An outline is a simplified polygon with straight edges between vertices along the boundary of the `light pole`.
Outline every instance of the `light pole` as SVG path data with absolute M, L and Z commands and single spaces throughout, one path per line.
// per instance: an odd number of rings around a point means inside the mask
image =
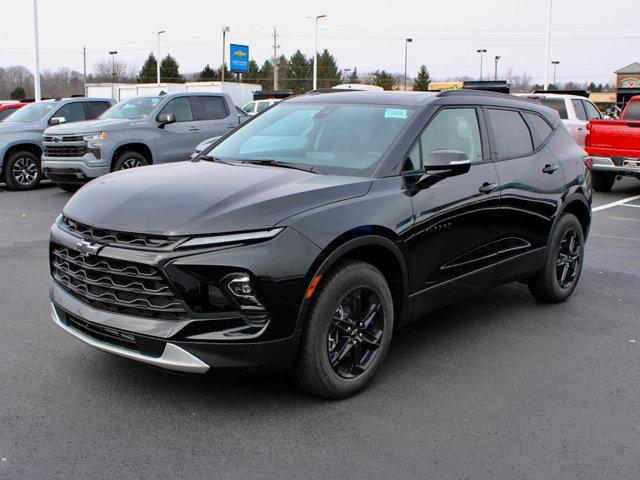
M 502 56 L 495 56 L 494 59 L 494 81 L 498 81 L 497 80 L 498 62 L 501 57 Z
M 223 26 L 222 29 L 223 40 L 222 49 L 222 55 L 221 76 L 221 84 L 225 83 L 224 82 L 225 64 L 226 39 L 226 35 L 230 30 L 231 29 L 227 26 Z
M 317 67 L 318 45 L 318 20 L 328 16 L 323 14 L 324 15 L 319 15 L 315 17 L 315 45 L 313 63 L 313 90 L 317 89 Z
M 480 78 L 481 82 L 483 78 L 483 54 L 487 52 L 487 50 L 485 49 L 477 49 L 477 53 L 480 53 Z
M 544 90 L 548 90 L 548 73 L 550 61 L 550 47 L 551 33 L 552 11 L 552 0 L 549 0 L 548 5 L 548 23 L 547 27 L 546 48 L 545 63 L 544 86 Z
M 116 99 L 115 92 L 115 80 L 116 76 L 115 67 L 115 56 L 119 52 L 115 51 L 109 51 L 109 53 L 112 57 L 112 98 Z
M 408 90 L 407 89 L 407 60 L 408 44 L 412 42 L 412 38 L 406 38 L 405 41 L 405 48 L 404 77 L 404 91 Z
M 166 31 L 161 31 L 156 32 L 157 34 L 157 83 L 158 85 L 161 83 L 160 62 L 161 64 L 160 55 L 160 35 L 164 33 L 166 33 Z
M 348 73 L 353 69 L 349 68 L 345 68 L 342 70 L 343 82 L 344 80 L 347 84 L 348 82 Z
M 556 88 L 557 90 L 556 79 L 556 68 L 560 61 L 555 60 L 550 62 L 553 64 L 553 84 Z
M 37 0 L 33 0 L 34 20 L 35 49 L 35 64 L 34 87 L 34 91 L 35 101 L 40 101 L 41 99 L 40 67 L 39 54 L 39 38 L 38 15 L 38 9 Z

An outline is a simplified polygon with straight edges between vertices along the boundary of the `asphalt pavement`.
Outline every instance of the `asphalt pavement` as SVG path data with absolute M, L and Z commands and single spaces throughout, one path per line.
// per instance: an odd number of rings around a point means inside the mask
M 537 303 L 521 283 L 500 287 L 483 296 L 434 313 L 396 333 L 384 365 L 368 389 L 353 398 L 337 402 L 316 399 L 296 389 L 284 375 L 183 377 L 169 374 L 92 349 L 63 332 L 51 321 L 48 294 L 47 240 L 49 228 L 70 195 L 48 185 L 30 192 L 0 192 L 0 479 L 330 479 L 396 478 L 403 479 L 639 479 L 640 459 L 640 196 L 640 182 L 632 178 L 617 183 L 612 193 L 596 194 L 592 228 L 581 281 L 570 301 L 556 306 Z

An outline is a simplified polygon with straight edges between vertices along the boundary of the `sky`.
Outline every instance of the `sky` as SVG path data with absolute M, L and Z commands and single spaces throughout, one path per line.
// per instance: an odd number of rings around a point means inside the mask
M 278 32 L 279 54 L 291 55 L 298 48 L 311 57 L 314 47 L 314 21 L 307 16 L 328 15 L 319 21 L 318 49 L 329 49 L 341 68 L 356 68 L 361 72 L 382 69 L 393 72 L 403 72 L 405 37 L 414 39 L 408 49 L 408 72 L 412 77 L 423 63 L 436 81 L 458 76 L 480 77 L 480 57 L 476 49 L 484 49 L 484 76 L 493 75 L 493 58 L 499 54 L 499 78 L 511 68 L 516 76 L 524 72 L 533 77 L 533 82 L 543 83 L 548 0 L 323 0 L 230 0 L 39 0 L 41 69 L 54 69 L 65 66 L 81 72 L 83 67 L 82 48 L 86 46 L 88 72 L 99 61 L 108 58 L 108 50 L 117 50 L 119 59 L 140 67 L 149 52 L 156 49 L 156 30 L 166 30 L 161 39 L 161 56 L 170 53 L 177 59 L 182 73 L 199 71 L 208 63 L 215 67 L 222 62 L 222 26 L 229 26 L 228 42 L 250 45 L 250 57 L 260 64 L 273 55 L 273 26 Z M 557 68 L 558 81 L 592 81 L 606 83 L 614 80 L 614 70 L 640 59 L 640 1 L 634 0 L 620 4 L 598 0 L 553 0 L 552 15 L 551 58 L 560 62 Z M 19 64 L 34 70 L 33 0 L 0 0 L 0 68 Z

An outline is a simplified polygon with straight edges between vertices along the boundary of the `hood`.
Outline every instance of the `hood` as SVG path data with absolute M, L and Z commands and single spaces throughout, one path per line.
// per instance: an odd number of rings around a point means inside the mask
M 140 122 L 127 119 L 96 119 L 84 121 L 65 123 L 47 128 L 46 133 L 55 135 L 66 134 L 79 134 L 94 133 L 98 131 L 116 127 L 130 127 L 133 123 Z
M 183 162 L 138 168 L 114 173 L 96 179 L 78 191 L 64 208 L 64 214 L 82 223 L 113 230 L 170 235 L 209 234 L 266 229 L 297 213 L 337 201 L 364 195 L 369 190 L 371 182 L 369 178 L 322 175 L 286 168 L 251 165 L 231 165 L 207 161 Z

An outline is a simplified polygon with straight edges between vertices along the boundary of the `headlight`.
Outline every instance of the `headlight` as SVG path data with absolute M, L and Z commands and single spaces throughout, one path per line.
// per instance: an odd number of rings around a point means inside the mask
M 102 131 L 98 133 L 89 134 L 82 136 L 83 140 L 88 141 L 104 140 L 109 137 L 108 136 L 108 132 L 104 131 Z
M 200 247 L 232 243 L 240 243 L 265 240 L 273 238 L 279 234 L 285 228 L 283 227 L 274 229 L 234 234 L 199 237 L 194 237 L 178 245 L 177 248 L 187 248 Z

